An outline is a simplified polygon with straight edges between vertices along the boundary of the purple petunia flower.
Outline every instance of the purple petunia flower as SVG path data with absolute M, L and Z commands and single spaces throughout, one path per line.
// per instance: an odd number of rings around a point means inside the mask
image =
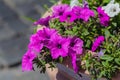
M 53 17 L 56 18 L 60 18 L 60 16 L 63 16 L 64 12 L 68 11 L 69 9 L 70 11 L 70 6 L 66 4 L 59 4 L 61 5 L 54 6 L 53 9 Z
M 43 47 L 42 38 L 36 33 L 34 34 L 30 37 L 30 42 L 28 46 L 28 48 L 32 50 L 37 53 L 39 53 Z
M 80 18 L 82 8 L 79 6 L 75 6 L 72 8 L 72 12 L 75 14 L 76 18 L 76 19 L 80 19 L 81 17 Z
M 31 51 L 33 50 L 28 50 L 24 55 L 22 59 L 22 71 L 29 71 L 33 70 L 33 64 L 32 61 L 38 56 L 36 54 Z
M 68 54 L 68 49 L 70 41 L 69 39 L 61 37 L 60 35 L 55 35 L 57 36 L 53 39 L 54 41 L 52 45 L 52 48 L 50 49 L 52 58 L 55 59 L 57 59 L 60 55 L 62 57 L 66 57 Z
M 83 47 L 82 49 L 83 45 L 83 42 L 80 38 L 74 37 L 71 39 L 70 46 L 70 50 L 71 48 L 74 52 L 75 51 L 76 54 L 82 54 Z
M 110 18 L 104 11 L 103 9 L 102 11 L 102 7 L 99 7 L 97 8 L 98 16 L 100 19 L 100 24 L 104 26 L 108 26 L 110 19 Z
M 93 53 L 101 44 L 105 39 L 104 36 L 98 36 L 93 43 L 92 48 Z
M 51 18 L 52 17 L 48 16 L 44 18 L 40 18 L 38 21 L 34 22 L 34 25 L 40 25 L 48 27 L 49 26 L 49 22 Z
M 82 8 L 81 12 L 79 13 L 81 13 L 80 18 L 84 20 L 84 21 L 88 21 L 90 17 L 94 17 L 95 16 L 94 11 L 93 11 L 88 8 Z
M 79 71 L 78 70 L 78 68 L 76 64 L 77 59 L 76 61 L 76 55 L 78 54 L 82 54 L 83 48 L 82 49 L 83 45 L 83 41 L 79 38 L 73 37 L 72 39 L 71 37 L 71 41 L 69 47 L 70 45 L 69 49 L 69 53 L 72 61 L 72 65 L 75 72 Z
M 60 18 L 61 23 L 62 22 L 66 21 L 69 22 L 73 22 L 76 18 L 75 14 L 71 11 L 67 11 L 69 12 L 65 12 L 62 17 L 61 15 Z
M 79 6 L 75 6 L 74 8 L 73 6 L 72 12 L 76 15 L 76 19 L 81 19 L 85 21 L 88 21 L 90 17 L 94 17 L 95 14 L 93 13 L 95 12 L 86 7 L 82 8 Z
M 77 61 L 77 57 L 75 53 L 70 53 L 70 55 L 72 62 L 73 69 L 77 74 L 78 70 Z
M 45 47 L 50 48 L 52 43 L 50 42 L 53 42 L 53 38 L 54 38 L 56 34 L 57 36 L 57 31 L 54 29 L 47 28 L 43 28 L 43 30 L 40 30 L 36 33 L 38 34 L 41 39 L 42 37 L 42 41 Z
M 109 24 L 110 18 L 108 17 L 101 17 L 100 20 L 101 25 L 106 26 L 110 25 Z

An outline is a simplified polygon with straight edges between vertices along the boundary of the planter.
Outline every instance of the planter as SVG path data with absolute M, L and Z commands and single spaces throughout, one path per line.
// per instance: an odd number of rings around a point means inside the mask
M 50 65 L 46 65 L 47 69 L 48 77 L 49 75 L 50 80 L 91 80 L 89 75 L 84 73 L 83 74 L 84 70 L 82 71 L 81 72 L 79 75 L 74 73 L 74 72 L 71 68 L 71 67 L 68 63 L 68 62 L 66 63 L 68 64 L 62 63 L 64 64 L 59 64 L 58 62 L 57 66 L 58 67 L 52 70 L 49 68 L 47 67 Z M 69 60 L 66 61 L 69 61 L 70 62 Z

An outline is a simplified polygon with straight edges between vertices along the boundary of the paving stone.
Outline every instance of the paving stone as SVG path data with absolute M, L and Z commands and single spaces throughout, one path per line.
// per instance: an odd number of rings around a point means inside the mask
M 0 0 L 0 17 L 6 17 L 11 16 L 16 14 L 13 12 L 13 10 L 12 10 L 7 6 L 4 4 L 3 0 Z
M 0 68 L 4 66 L 7 66 L 7 61 L 2 57 L 0 57 Z M 2 56 L 1 53 L 3 53 L 3 50 L 0 48 L 0 56 Z
M 50 7 L 52 5 L 49 0 L 28 0 L 30 1 L 26 0 L 4 0 L 7 5 L 8 5 L 20 15 L 35 18 L 33 19 L 38 19 L 40 16 L 41 15 L 45 12 L 44 4 L 48 5 Z
M 0 58 L 2 58 L 5 63 L 6 61 L 5 65 L 7 62 L 8 67 L 9 65 L 13 65 L 21 61 L 21 59 L 23 55 L 27 49 L 26 48 L 27 45 L 29 40 L 24 36 L 25 37 L 13 38 L 9 40 L 5 40 L 0 42 L 0 48 L 2 51 L 1 52 L 3 53 L 0 53 Z
M 6 5 L 5 2 L 1 1 L 0 2 L 0 22 L 2 22 L 1 21 L 6 23 L 2 23 L 0 24 L 6 24 L 10 26 L 10 28 L 11 28 L 19 32 L 21 31 L 26 32 L 28 32 L 24 30 L 29 30 L 29 27 L 32 23 L 28 25 L 27 23 L 27 25 L 23 22 L 25 21 L 22 21 L 19 14 L 15 12 L 18 12 L 16 10 L 12 10 L 10 6 Z M 17 1 L 19 0 L 15 0 Z M 21 4 L 21 6 L 22 6 L 22 5 Z M 23 9 L 24 11 L 24 8 Z M 19 11 L 19 10 L 18 9 L 18 11 Z M 21 11 L 20 10 L 20 12 L 21 12 Z M 35 15 L 36 15 L 36 14 L 35 13 Z
M 0 73 L 0 80 L 49 80 L 49 79 L 47 75 L 48 74 L 40 74 L 40 73 L 36 71 L 32 72 L 34 71 L 28 72 L 22 72 L 20 68 L 18 69 L 5 70 L 1 70 Z
M 16 32 L 10 28 L 7 24 L 1 21 L 0 22 L 0 41 L 8 39 L 12 37 L 16 34 Z
M 9 29 L 10 28 L 16 32 L 17 33 L 22 33 L 27 34 L 27 33 L 29 30 L 30 26 L 25 24 L 25 23 L 20 20 L 18 16 L 10 16 L 2 19 L 9 25 Z

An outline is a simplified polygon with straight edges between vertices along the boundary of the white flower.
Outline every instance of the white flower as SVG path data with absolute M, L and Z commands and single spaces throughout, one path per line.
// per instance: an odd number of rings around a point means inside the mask
M 104 13 L 108 14 L 109 17 L 113 17 L 119 14 L 120 12 L 120 8 L 118 3 L 114 3 L 114 0 L 113 0 L 106 6 L 102 7 L 102 9 L 106 12 Z
M 78 0 L 71 0 L 70 5 L 72 9 L 75 5 L 76 6 L 80 5 L 80 4 Z

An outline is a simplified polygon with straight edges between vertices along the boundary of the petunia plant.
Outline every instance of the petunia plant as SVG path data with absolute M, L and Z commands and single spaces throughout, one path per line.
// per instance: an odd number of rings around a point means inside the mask
M 34 70 L 33 64 L 34 65 L 35 63 L 40 70 L 40 72 L 45 72 L 46 70 L 46 64 L 49 64 L 49 68 L 55 68 L 57 63 L 62 63 L 66 58 L 70 58 L 70 61 L 74 71 L 75 71 L 75 74 L 79 73 L 80 69 L 87 70 L 92 77 L 92 79 L 97 79 L 103 77 L 107 78 L 109 80 L 120 72 L 120 1 L 118 0 L 66 0 L 62 0 L 60 4 L 57 4 L 52 7 L 50 11 L 51 11 L 47 16 L 36 21 L 34 23 L 35 26 L 41 26 L 41 29 L 38 29 L 35 33 L 31 35 L 30 39 L 30 43 L 28 45 L 28 49 L 26 53 L 24 55 L 22 59 L 22 69 L 23 71 L 27 71 Z M 78 60 L 81 63 L 77 64 Z

